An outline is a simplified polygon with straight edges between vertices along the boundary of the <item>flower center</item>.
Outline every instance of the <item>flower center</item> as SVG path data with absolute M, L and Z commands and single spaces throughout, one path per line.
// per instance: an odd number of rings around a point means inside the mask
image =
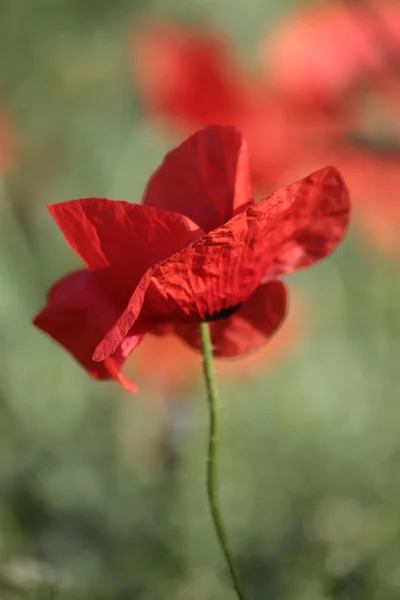
M 206 317 L 206 322 L 213 322 L 221 320 L 229 317 L 237 311 L 242 305 L 242 303 L 239 303 L 235 305 L 230 307 L 224 308 L 219 311 L 216 312 L 211 315 Z

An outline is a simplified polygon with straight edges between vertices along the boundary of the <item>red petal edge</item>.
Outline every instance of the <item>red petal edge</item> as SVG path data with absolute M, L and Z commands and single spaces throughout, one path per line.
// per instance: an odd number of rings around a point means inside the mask
M 150 283 L 152 275 L 152 271 L 148 270 L 142 278 L 130 299 L 126 309 L 122 313 L 110 329 L 105 333 L 104 337 L 93 352 L 93 360 L 97 362 L 101 362 L 114 353 L 124 341 L 129 331 L 136 321 L 142 309 L 148 287 Z M 141 333 L 137 332 L 136 335 L 142 335 L 145 333 L 141 328 Z
M 67 275 L 58 281 L 49 291 L 46 305 L 33 321 L 34 325 L 43 331 L 70 352 L 92 377 L 96 379 L 115 379 L 131 392 L 137 392 L 136 385 L 122 376 L 120 370 L 124 362 L 136 346 L 140 343 L 142 336 L 133 336 L 124 340 L 124 344 L 120 345 L 117 352 L 102 362 L 93 362 L 92 357 L 93 352 L 97 345 L 114 323 L 120 313 L 120 309 L 107 297 L 99 286 L 94 275 L 86 270 L 80 270 Z

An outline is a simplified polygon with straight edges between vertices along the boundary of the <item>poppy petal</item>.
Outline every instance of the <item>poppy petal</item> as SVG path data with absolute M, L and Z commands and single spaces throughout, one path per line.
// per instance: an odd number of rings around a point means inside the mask
M 48 206 L 49 211 L 68 242 L 86 264 L 89 270 L 109 268 L 103 272 L 112 278 L 114 286 L 123 289 L 125 299 L 130 296 L 144 272 L 153 264 L 170 256 L 199 237 L 203 232 L 185 216 L 174 213 L 123 201 L 116 201 L 100 198 L 86 198 Z
M 172 211 L 186 215 L 206 232 L 218 227 L 246 208 L 252 201 L 247 145 L 242 135 L 235 129 L 231 127 L 212 126 L 201 130 L 191 136 L 179 146 L 167 154 L 158 170 L 154 173 L 149 182 L 144 195 L 143 204 Z
M 244 304 L 230 317 L 213 322 L 209 324 L 212 338 L 214 356 L 228 358 L 238 357 L 247 354 L 265 344 L 275 333 L 285 318 L 287 303 L 287 292 L 283 283 L 277 280 L 260 286 Z M 197 350 L 201 350 L 201 344 L 198 324 L 182 324 L 176 324 L 175 331 L 187 344 Z
M 34 325 L 49 335 L 71 353 L 94 379 L 107 379 L 114 378 L 130 391 L 137 391 L 135 384 L 122 376 L 120 370 L 126 359 L 141 340 L 141 336 L 137 335 L 125 339 L 124 344 L 119 346 L 117 353 L 101 363 L 92 361 L 92 355 L 96 346 L 116 320 L 120 312 L 117 306 L 107 297 L 99 286 L 94 274 L 86 270 L 82 270 L 71 273 L 59 280 L 49 291 L 45 308 L 33 320 Z
M 339 172 L 334 167 L 326 167 L 295 183 L 279 190 L 269 198 L 265 199 L 258 203 L 254 210 L 268 213 L 275 210 L 281 203 L 281 209 L 287 204 L 287 209 L 282 211 L 280 221 L 276 225 L 270 236 L 270 250 L 273 262 L 270 268 L 266 270 L 264 281 L 307 267 L 330 255 L 336 248 L 346 233 L 350 217 L 350 203 L 348 190 Z
M 128 332 L 127 323 L 131 328 L 139 314 L 136 304 L 142 302 L 143 318 L 155 323 L 188 322 L 196 323 L 212 319 L 222 312 L 228 312 L 238 305 L 244 304 L 260 285 L 283 273 L 288 273 L 309 265 L 327 256 L 334 250 L 346 231 L 349 218 L 349 201 L 347 189 L 338 171 L 331 167 L 327 167 L 289 186 L 284 187 L 256 205 L 251 206 L 222 226 L 199 239 L 170 258 L 156 265 L 148 283 L 144 301 L 141 297 L 142 291 L 136 291 L 132 297 L 133 312 L 129 305 L 113 328 L 96 349 L 95 360 L 103 360 L 117 349 L 118 344 Z
M 119 317 L 108 332 L 104 332 L 104 337 L 94 351 L 93 356 L 93 361 L 102 361 L 115 352 L 124 341 L 130 330 L 137 320 L 142 310 L 148 288 L 151 281 L 152 271 L 150 268 L 143 276 L 131 297 L 124 311 L 119 313 Z M 149 328 L 147 326 L 139 328 L 143 335 Z

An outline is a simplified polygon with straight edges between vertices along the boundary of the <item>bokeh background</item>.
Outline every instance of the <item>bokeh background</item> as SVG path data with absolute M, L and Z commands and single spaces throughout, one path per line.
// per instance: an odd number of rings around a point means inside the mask
M 166 151 L 184 136 L 182 131 L 149 115 L 140 86 L 132 71 L 132 36 L 154 20 L 221 32 L 229 40 L 243 69 L 259 69 L 261 43 L 300 3 L 257 0 L 178 0 L 146 2 L 142 0 L 3 0 L 0 4 L 0 490 L 0 599 L 34 598 L 176 600 L 229 600 L 234 597 L 212 528 L 205 495 L 206 399 L 200 378 L 201 360 L 193 356 L 189 373 L 182 348 L 155 343 L 147 352 L 133 356 L 127 369 L 140 385 L 139 395 L 131 395 L 114 383 L 93 382 L 68 354 L 30 324 L 33 316 L 44 304 L 46 289 L 60 276 L 79 264 L 48 215 L 45 204 L 91 195 L 139 202 L 146 182 Z M 234 550 L 250 600 L 398 600 L 400 593 L 400 368 L 399 263 L 359 232 L 355 224 L 340 249 L 327 261 L 287 280 L 294 299 L 290 320 L 262 360 L 230 370 L 218 365 L 222 405 L 221 466 L 221 499 Z M 396 204 L 400 171 L 395 149 L 390 158 L 390 191 Z M 387 199 L 387 176 L 383 167 L 377 176 L 376 213 Z M 394 109 L 391 133 L 399 126 Z M 275 143 L 266 136 L 265 145 Z

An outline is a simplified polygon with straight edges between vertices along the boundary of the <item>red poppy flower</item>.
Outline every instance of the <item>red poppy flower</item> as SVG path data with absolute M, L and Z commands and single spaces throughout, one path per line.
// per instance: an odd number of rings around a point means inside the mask
M 237 129 L 215 126 L 199 131 L 166 156 L 163 163 L 150 179 L 141 205 L 95 198 L 76 200 L 50 206 L 50 212 L 69 243 L 86 264 L 86 269 L 63 278 L 50 292 L 47 305 L 33 322 L 69 350 L 94 377 L 101 378 L 114 377 L 128 385 L 120 376 L 121 365 L 147 332 L 175 330 L 187 343 L 198 349 L 198 322 L 210 321 L 215 356 L 239 356 L 258 347 L 271 337 L 283 320 L 286 312 L 286 287 L 277 277 L 311 265 L 331 253 L 343 237 L 349 220 L 349 202 L 347 190 L 339 174 L 334 168 L 328 167 L 278 191 L 256 204 L 252 200 L 246 144 Z

